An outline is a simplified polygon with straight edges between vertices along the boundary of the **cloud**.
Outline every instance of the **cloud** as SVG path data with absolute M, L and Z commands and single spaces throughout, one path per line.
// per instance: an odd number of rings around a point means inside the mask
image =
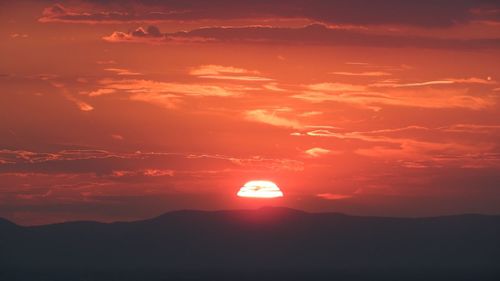
M 263 123 L 279 127 L 290 128 L 301 128 L 303 127 L 298 121 L 278 116 L 275 111 L 271 111 L 263 109 L 256 109 L 254 110 L 250 110 L 245 112 L 245 119 L 251 121 Z
M 433 166 L 452 165 L 462 167 L 469 167 L 473 162 L 475 167 L 480 164 L 483 167 L 499 167 L 500 161 L 498 153 L 490 153 L 495 145 L 482 143 L 476 145 L 466 144 L 455 142 L 451 143 L 437 142 L 419 141 L 411 139 L 400 139 L 400 143 L 398 147 L 379 146 L 375 146 L 368 148 L 360 148 L 355 150 L 355 153 L 363 156 L 379 158 L 398 161 L 405 160 L 409 160 L 413 161 L 418 160 L 422 163 L 431 163 Z M 426 164 L 427 168 L 432 165 Z
M 8 163 L 39 163 L 52 161 L 69 160 L 97 159 L 102 158 L 117 157 L 121 157 L 117 154 L 114 154 L 104 150 L 63 150 L 56 152 L 36 152 L 24 150 L 12 150 L 2 149 L 0 152 L 0 158 L 9 160 Z M 126 157 L 131 156 L 127 155 Z
M 105 71 L 108 71 L 116 73 L 118 75 L 126 75 L 124 76 L 131 75 L 142 75 L 142 74 L 138 72 L 134 72 L 127 69 L 119 68 L 106 68 Z
M 448 126 L 438 128 L 440 129 L 447 132 L 472 133 L 476 134 L 480 133 L 490 134 L 499 133 L 500 133 L 500 124 L 484 125 L 486 124 L 455 124 Z
M 494 1 L 476 0 L 441 0 L 439 5 L 425 1 L 405 2 L 390 0 L 373 1 L 365 0 L 346 1 L 342 0 L 312 0 L 284 1 L 280 0 L 262 1 L 242 1 L 234 2 L 226 0 L 218 0 L 207 2 L 202 0 L 168 1 L 130 1 L 108 1 L 104 2 L 88 1 L 85 6 L 67 8 L 57 4 L 44 9 L 39 22 L 90 23 L 150 22 L 171 21 L 230 20 L 243 19 L 259 21 L 273 19 L 305 19 L 315 22 L 322 22 L 332 24 L 359 25 L 407 25 L 427 27 L 442 27 L 468 23 L 472 21 L 499 21 L 500 17 L 496 12 L 500 5 Z
M 266 83 L 268 84 L 264 84 L 262 87 L 268 90 L 278 92 L 284 92 L 288 91 L 284 89 L 279 86 L 278 83 Z
M 89 11 L 91 12 L 82 11 L 79 7 L 71 8 L 67 8 L 60 4 L 56 4 L 43 10 L 42 15 L 38 20 L 43 23 L 57 22 L 68 23 L 86 23 L 90 24 L 105 23 L 141 22 L 156 22 L 164 20 L 172 20 L 176 18 L 173 15 L 177 12 L 157 12 L 133 13 L 125 11 Z
M 345 64 L 349 65 L 362 66 L 370 66 L 370 63 L 366 62 L 346 62 Z
M 500 167 L 500 154 L 497 150 L 497 139 L 500 133 L 500 128 L 496 125 L 464 124 L 458 124 L 442 127 L 430 128 L 419 126 L 414 126 L 358 132 L 354 131 L 327 129 L 322 129 L 307 131 L 299 136 L 334 138 L 340 140 L 356 140 L 361 142 L 354 146 L 353 150 L 356 154 L 369 157 L 374 157 L 394 161 L 401 161 L 400 164 L 406 166 L 410 163 L 415 163 L 420 167 L 451 165 L 463 167 Z M 478 133 L 483 134 L 483 137 L 478 137 Z M 416 166 L 412 164 L 412 168 Z
M 169 109 L 175 108 L 178 102 L 178 96 L 170 94 L 154 93 L 137 93 L 129 96 L 129 99 L 133 101 L 140 101 L 149 103 L 163 107 Z
M 317 147 L 316 147 L 309 149 L 303 152 L 306 154 L 310 157 L 315 158 L 330 154 L 332 151 L 331 150 Z
M 490 78 L 485 79 L 474 77 L 469 78 L 449 78 L 441 80 L 436 80 L 420 82 L 408 83 L 396 83 L 392 81 L 388 81 L 372 84 L 370 86 L 377 87 L 393 87 L 397 88 L 402 87 L 418 87 L 425 86 L 440 85 L 463 84 L 471 84 L 490 85 L 494 85 L 498 83 Z
M 321 194 L 316 194 L 317 197 L 328 200 L 338 200 L 351 198 L 353 197 L 352 195 L 342 194 L 324 193 L 319 193 Z
M 377 34 L 364 33 L 354 30 L 333 28 L 322 24 L 313 24 L 301 27 L 244 26 L 228 27 L 205 27 L 184 31 L 165 33 L 152 33 L 147 30 L 151 29 L 158 30 L 152 27 L 145 30 L 141 28 L 128 32 L 115 31 L 110 35 L 102 38 L 107 42 L 137 42 L 158 44 L 163 43 L 204 43 L 217 42 L 257 44 L 261 43 L 274 44 L 293 44 L 302 45 L 306 44 L 336 46 L 354 46 L 396 48 L 410 47 L 436 49 L 457 49 L 461 50 L 480 49 L 500 49 L 500 38 L 461 39 L 453 38 L 439 38 L 407 35 Z
M 94 110 L 94 107 L 86 102 L 83 101 L 69 94 L 64 94 L 65 98 L 70 101 L 74 103 L 81 111 L 89 112 Z
M 110 135 L 113 139 L 118 140 L 124 140 L 124 137 L 122 135 L 116 134 L 112 134 Z
M 156 81 L 152 80 L 130 79 L 117 80 L 111 79 L 105 79 L 100 81 L 100 84 L 104 85 L 106 89 L 120 90 L 136 94 L 144 94 L 167 93 L 194 96 L 213 96 L 226 97 L 239 95 L 243 93 L 243 88 L 235 86 L 224 87 L 214 85 L 202 84 L 177 83 Z
M 101 65 L 109 65 L 116 64 L 116 61 L 112 60 L 100 60 L 95 62 L 98 64 Z
M 9 35 L 10 37 L 14 39 L 27 38 L 28 36 L 27 34 L 13 33 Z
M 350 76 L 363 76 L 374 77 L 387 76 L 392 75 L 391 73 L 379 71 L 360 72 L 342 72 L 338 71 L 336 72 L 332 72 L 330 73 L 335 75 Z
M 140 79 L 104 79 L 99 82 L 103 87 L 89 92 L 87 95 L 91 97 L 96 97 L 118 93 L 127 94 L 130 100 L 146 102 L 167 108 L 174 108 L 181 101 L 183 96 L 200 97 L 232 97 L 242 95 L 248 88 L 238 85 L 227 85 L 223 86 L 206 84 L 166 82 Z
M 116 89 L 106 88 L 101 88 L 103 89 L 98 89 L 94 91 L 89 92 L 88 95 L 88 96 L 93 97 L 105 95 L 111 94 L 116 92 Z
M 81 111 L 90 111 L 94 110 L 94 107 L 87 103 L 82 101 L 75 101 L 75 102 Z
M 239 68 L 231 66 L 226 66 L 216 65 L 210 64 L 212 65 L 202 65 L 195 67 L 191 69 L 190 74 L 196 76 L 216 75 L 225 74 L 260 74 L 258 71 Z
M 111 175 L 114 177 L 124 177 L 137 176 L 154 177 L 158 177 L 167 176 L 171 177 L 174 176 L 174 171 L 169 169 L 165 170 L 159 169 L 142 169 L 144 170 L 132 171 L 125 171 L 121 170 L 113 171 Z
M 495 104 L 495 99 L 490 96 L 484 96 L 468 95 L 468 89 L 453 88 L 443 89 L 426 88 L 417 90 L 400 88 L 401 89 L 382 92 L 373 85 L 369 86 L 333 83 L 318 83 L 320 84 L 303 85 L 304 90 L 301 93 L 290 96 L 294 98 L 314 103 L 329 102 L 335 102 L 348 103 L 366 108 L 372 110 L 378 111 L 381 106 L 399 106 L 438 109 L 449 108 L 464 108 L 474 110 L 480 110 L 491 106 Z M 447 84 L 463 83 L 450 80 Z
M 252 81 L 272 81 L 273 79 L 256 75 L 261 74 L 257 71 L 238 68 L 230 66 L 212 65 L 202 65 L 192 68 L 190 71 L 190 75 L 196 76 L 200 78 L 216 79 L 227 80 Z
M 357 85 L 341 83 L 316 83 L 318 84 L 314 84 L 306 85 L 305 87 L 310 90 L 319 91 L 340 92 L 362 92 L 367 91 L 367 87 L 362 85 Z
M 304 112 L 300 114 L 299 115 L 299 116 L 303 117 L 307 117 L 321 115 L 324 113 L 321 111 L 306 111 L 308 112 Z
M 54 87 L 60 90 L 63 97 L 75 104 L 80 110 L 86 112 L 93 111 L 94 107 L 88 103 L 70 94 L 65 85 L 61 83 L 53 81 L 49 83 Z M 46 80 L 45 78 L 41 78 L 42 80 Z
M 122 42 L 126 41 L 131 42 L 135 41 L 136 42 L 156 42 L 160 43 L 165 38 L 156 26 L 150 26 L 145 29 L 140 27 L 127 33 L 123 32 L 113 32 L 111 35 L 103 37 L 104 40 L 110 42 Z
M 251 171 L 252 169 L 259 170 L 286 171 L 302 171 L 304 168 L 304 163 L 298 160 L 283 158 L 269 158 L 261 156 L 256 156 L 245 158 L 231 157 L 223 155 L 203 154 L 198 155 L 188 155 L 187 158 L 192 159 L 219 159 L 229 161 L 234 164 L 240 166 L 245 167 L 246 171 Z
M 259 156 L 239 157 L 216 154 L 199 154 L 156 152 L 116 152 L 105 150 L 64 150 L 52 152 L 39 152 L 23 150 L 14 150 L 0 149 L 0 175 L 8 173 L 33 173 L 56 174 L 94 174 L 98 176 L 119 176 L 114 172 L 120 172 L 124 175 L 143 175 L 152 177 L 171 174 L 193 173 L 204 170 L 208 167 L 219 172 L 237 168 L 244 172 L 267 171 L 303 171 L 303 161 L 285 158 L 272 158 Z

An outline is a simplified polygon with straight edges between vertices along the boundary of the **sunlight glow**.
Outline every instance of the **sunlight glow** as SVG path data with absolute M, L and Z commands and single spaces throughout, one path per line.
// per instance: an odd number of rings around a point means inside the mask
M 272 198 L 283 197 L 283 193 L 278 186 L 274 183 L 270 181 L 262 180 L 257 180 L 253 181 L 248 181 L 243 187 L 241 187 L 236 196 L 242 197 L 263 198 Z

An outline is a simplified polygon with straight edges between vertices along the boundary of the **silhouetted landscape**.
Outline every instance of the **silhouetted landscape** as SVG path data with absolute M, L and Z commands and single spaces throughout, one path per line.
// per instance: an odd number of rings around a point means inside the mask
M 396 218 L 352 216 L 335 213 L 308 213 L 287 208 L 268 207 L 255 210 L 210 211 L 179 211 L 167 213 L 152 219 L 132 222 L 101 223 L 95 222 L 71 222 L 47 225 L 23 227 L 0 219 L 0 280 L 7 280 L 498 280 L 500 273 L 500 216 L 474 215 L 461 215 L 425 218 Z

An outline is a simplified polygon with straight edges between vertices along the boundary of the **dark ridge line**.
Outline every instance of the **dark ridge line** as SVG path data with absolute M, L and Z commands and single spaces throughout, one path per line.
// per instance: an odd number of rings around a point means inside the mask
M 83 220 L 67 221 L 54 223 L 35 225 L 21 225 L 7 219 L 0 217 L 0 226 L 4 225 L 8 225 L 12 227 L 27 228 L 36 228 L 50 226 L 54 226 L 70 224 L 74 225 L 78 224 L 97 225 L 106 225 L 135 223 L 161 221 L 161 220 L 172 216 L 184 214 L 249 214 L 267 211 L 278 211 L 284 215 L 295 215 L 318 216 L 330 216 L 355 218 L 364 219 L 381 219 L 404 220 L 426 220 L 452 218 L 492 218 L 496 217 L 500 219 L 500 215 L 472 213 L 467 213 L 446 215 L 430 216 L 416 216 L 408 217 L 386 216 L 353 215 L 337 212 L 311 212 L 285 207 L 264 206 L 256 209 L 237 209 L 215 210 L 207 210 L 183 209 L 166 212 L 160 215 L 149 218 L 126 221 L 120 221 L 104 222 L 89 220 Z

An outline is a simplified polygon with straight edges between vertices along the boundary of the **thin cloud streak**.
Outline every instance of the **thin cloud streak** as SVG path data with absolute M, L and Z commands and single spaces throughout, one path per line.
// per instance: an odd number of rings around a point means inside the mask
M 121 68 L 106 68 L 105 71 L 108 71 L 116 73 L 117 75 L 121 75 L 128 76 L 128 75 L 133 76 L 138 75 L 142 75 L 142 74 L 138 72 L 134 72 L 130 70 Z
M 494 85 L 498 83 L 490 79 L 485 79 L 474 77 L 468 78 L 450 78 L 442 80 L 437 80 L 420 82 L 410 83 L 396 83 L 386 82 L 371 84 L 371 86 L 376 87 L 392 87 L 396 88 L 405 87 L 418 87 L 425 86 L 440 85 L 463 84 L 471 84 L 490 85 Z
M 320 193 L 315 195 L 318 197 L 327 200 L 339 200 L 351 198 L 354 197 L 351 195 L 343 194 L 325 193 Z
M 276 112 L 262 109 L 257 109 L 253 110 L 245 111 L 245 119 L 251 121 L 263 123 L 279 127 L 290 128 L 298 129 L 303 127 L 298 121 L 278 116 Z
M 189 74 L 196 77 L 201 78 L 213 79 L 226 80 L 251 81 L 272 81 L 273 79 L 265 77 L 259 76 L 260 72 L 259 71 L 251 70 L 229 66 L 213 65 L 200 65 L 202 66 L 195 67 L 190 70 Z
M 339 71 L 335 72 L 331 72 L 331 74 L 337 75 L 348 76 L 360 76 L 375 77 L 388 76 L 392 75 L 391 73 L 387 72 L 378 71 L 362 72 L 344 72 Z
M 331 150 L 323 148 L 317 147 L 315 147 L 304 151 L 305 154 L 310 157 L 315 158 L 321 157 L 333 153 Z

